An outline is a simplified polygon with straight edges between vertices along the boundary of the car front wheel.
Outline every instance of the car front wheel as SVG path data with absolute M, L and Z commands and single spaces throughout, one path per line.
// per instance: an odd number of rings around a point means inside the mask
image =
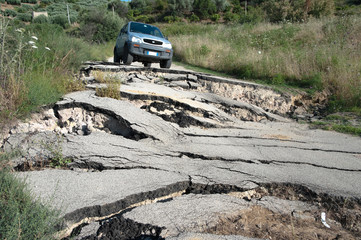
M 163 68 L 168 68 L 169 69 L 171 67 L 172 61 L 171 59 L 167 60 L 162 60 L 160 63 L 160 67 Z
M 133 61 L 133 57 L 129 52 L 129 50 L 127 46 L 124 47 L 123 59 L 122 59 L 124 64 L 127 65 L 131 65 L 132 61 Z

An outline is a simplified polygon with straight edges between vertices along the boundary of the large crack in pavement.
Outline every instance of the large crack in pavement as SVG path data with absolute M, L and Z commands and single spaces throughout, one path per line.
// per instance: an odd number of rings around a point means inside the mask
M 33 193 L 45 200 L 51 198 L 50 204 L 60 209 L 65 222 L 60 228 L 59 236 L 69 239 L 275 239 L 279 236 L 283 239 L 297 238 L 302 239 L 357 239 L 361 237 L 361 183 L 360 138 L 337 133 L 309 129 L 307 125 L 301 125 L 286 117 L 304 113 L 311 109 L 322 109 L 319 105 L 312 107 L 309 102 L 300 103 L 302 97 L 279 93 L 261 85 L 186 71 L 128 66 L 97 62 L 89 62 L 82 69 L 82 80 L 87 84 L 88 90 L 65 95 L 62 100 L 40 113 L 34 114 L 30 120 L 19 124 L 10 130 L 1 143 L 1 148 L 7 151 L 17 150 L 19 154 L 12 161 L 17 176 L 29 182 L 29 186 Z M 119 88 L 120 100 L 98 96 L 97 89 L 108 87 L 97 78 L 109 79 L 122 82 Z M 60 169 L 50 168 L 49 160 L 54 164 L 54 159 L 70 161 Z M 326 213 L 327 219 L 321 219 L 321 213 Z M 331 230 L 322 223 L 326 221 Z

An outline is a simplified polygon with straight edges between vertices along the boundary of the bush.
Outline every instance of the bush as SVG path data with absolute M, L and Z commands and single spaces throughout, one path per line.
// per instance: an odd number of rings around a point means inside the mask
M 15 5 L 21 5 L 21 1 L 19 0 L 6 0 L 8 4 Z
M 335 6 L 334 5 L 334 1 L 324 0 L 318 0 L 312 2 L 311 8 L 308 14 L 317 18 L 319 18 L 323 16 L 327 16 L 335 14 L 334 13 Z
M 214 14 L 211 16 L 211 20 L 215 22 L 218 22 L 220 18 L 220 15 L 218 14 Z
M 235 22 L 239 21 L 239 17 L 240 18 L 238 14 L 230 13 L 232 12 L 228 12 L 224 14 L 224 20 L 227 22 Z
M 18 179 L 7 170 L 1 169 L 0 174 L 0 239 L 53 239 L 53 235 L 56 231 L 56 226 L 59 222 L 58 218 L 59 214 L 55 211 L 45 206 L 38 200 L 34 201 L 34 197 L 28 189 L 24 181 Z
M 217 8 L 218 11 L 221 12 L 225 11 L 226 9 L 230 7 L 230 5 L 228 1 L 226 0 L 215 0 L 215 4 Z
M 189 19 L 190 22 L 199 22 L 200 20 L 200 19 L 197 15 L 193 14 L 192 14 Z
M 18 13 L 16 17 L 18 19 L 21 21 L 26 22 L 31 22 L 32 20 L 32 15 L 29 13 Z
M 49 21 L 48 17 L 45 16 L 45 15 L 41 15 L 33 19 L 33 23 L 37 23 L 41 24 L 45 23 L 49 23 Z
M 140 15 L 134 18 L 134 20 L 138 22 L 151 23 L 155 22 L 155 21 L 154 17 L 145 15 Z
M 37 2 L 37 0 L 21 0 L 22 3 L 27 3 L 36 4 Z
M 128 11 L 128 5 L 123 2 L 119 1 L 114 1 L 108 4 L 108 10 L 112 10 L 114 7 L 114 11 L 122 18 L 123 18 L 127 17 Z
M 7 16 L 16 17 L 17 14 L 18 13 L 13 10 L 9 9 L 5 9 L 4 16 Z
M 209 17 L 209 16 L 217 12 L 217 8 L 214 1 L 212 0 L 195 0 L 193 6 L 193 8 L 197 15 L 202 19 L 210 18 Z
M 176 16 L 181 16 L 184 14 L 191 12 L 193 9 L 193 0 L 168 0 L 168 9 L 171 15 Z
M 26 4 L 22 4 L 21 7 L 27 11 L 29 11 L 30 9 L 30 11 L 34 9 L 36 6 L 37 5 L 33 6 L 35 5 Z
M 56 24 L 60 26 L 65 29 L 66 28 L 69 26 L 68 19 L 66 15 L 54 15 L 56 16 L 51 16 L 50 18 L 50 22 L 54 24 Z
M 247 15 L 243 14 L 240 15 L 240 23 L 252 23 L 254 24 L 259 23 L 265 21 L 265 14 L 263 10 L 259 7 L 255 7 L 249 6 L 248 8 Z
M 181 21 L 182 19 L 180 17 L 176 16 L 165 16 L 163 20 L 168 23 L 182 22 Z
M 263 7 L 265 11 L 267 14 L 267 16 L 271 22 L 275 22 L 290 21 L 295 22 L 304 20 L 306 18 L 304 10 L 304 0 L 271 0 L 264 2 Z
M 41 0 L 41 4 L 47 5 L 48 4 L 52 3 L 54 1 L 52 0 Z
M 86 12 L 82 15 L 80 17 L 81 24 L 80 29 L 80 35 L 89 41 L 99 43 L 103 43 L 111 40 L 115 40 L 121 26 L 125 25 L 125 21 L 118 16 L 113 16 L 113 14 L 105 9 L 93 9 L 88 12 Z

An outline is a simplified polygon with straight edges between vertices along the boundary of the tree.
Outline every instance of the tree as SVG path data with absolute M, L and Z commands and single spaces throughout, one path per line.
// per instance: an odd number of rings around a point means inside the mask
M 193 0 L 168 0 L 168 9 L 172 15 L 181 15 L 185 13 L 191 12 L 193 9 Z
M 198 16 L 202 19 L 210 18 L 209 17 L 209 16 L 214 14 L 217 10 L 216 3 L 215 5 L 215 0 L 195 0 L 193 6 L 194 10 Z
M 126 3 L 119 1 L 115 0 L 117 1 L 110 2 L 108 5 L 108 10 L 114 10 L 121 18 L 125 18 L 127 15 L 129 8 L 128 10 L 128 5 Z

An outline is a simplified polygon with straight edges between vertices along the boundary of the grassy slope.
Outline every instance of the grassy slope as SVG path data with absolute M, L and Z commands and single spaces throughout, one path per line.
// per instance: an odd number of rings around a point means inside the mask
M 303 24 L 273 24 L 265 23 L 254 25 L 218 25 L 186 24 L 182 23 L 160 26 L 170 38 L 174 46 L 175 56 L 179 60 L 192 65 L 198 66 L 248 79 L 262 79 L 267 82 L 275 84 L 286 84 L 316 90 L 326 89 L 332 92 L 334 97 L 346 107 L 356 106 L 361 107 L 361 76 L 361 17 L 354 16 L 339 18 L 331 18 L 319 20 L 312 20 Z

